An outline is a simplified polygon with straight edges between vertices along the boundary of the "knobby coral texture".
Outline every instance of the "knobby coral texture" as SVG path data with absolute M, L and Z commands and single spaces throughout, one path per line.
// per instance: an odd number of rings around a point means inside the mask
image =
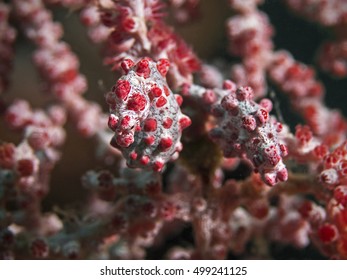
M 347 259 L 347 124 L 343 99 L 347 89 L 347 0 L 231 0 L 227 1 L 171 0 L 13 0 L 0 2 L 0 259 L 232 259 L 320 258 Z M 25 74 L 18 77 L 15 69 L 24 68 L 21 53 L 23 45 L 37 74 L 34 83 L 40 84 L 37 88 L 21 87 L 21 92 L 12 89 L 28 80 Z M 112 78 L 111 83 L 97 71 L 83 74 L 84 69 L 94 68 L 95 62 L 84 53 L 96 48 L 106 73 Z M 194 44 L 193 33 L 183 32 L 206 18 L 209 26 Z M 86 164 L 65 147 L 70 146 L 88 156 L 89 167 L 82 171 L 75 168 Z M 86 50 L 74 46 L 83 37 L 88 38 Z M 69 196 L 76 188 L 82 192 L 74 201 L 70 201 Z M 223 12 L 212 18 L 209 12 L 220 6 Z M 67 201 L 54 200 L 58 188 Z M 99 83 L 94 96 L 89 89 L 97 79 Z M 60 170 L 71 171 L 77 180 L 72 180 Z M 80 20 L 70 25 L 63 22 L 70 18 Z M 74 32 L 72 41 L 67 39 L 69 32 Z M 81 25 L 77 34 L 73 25 Z M 66 164 L 71 157 L 73 164 Z

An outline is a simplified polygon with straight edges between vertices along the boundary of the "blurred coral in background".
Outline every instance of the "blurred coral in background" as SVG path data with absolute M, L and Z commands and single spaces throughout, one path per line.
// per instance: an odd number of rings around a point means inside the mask
M 322 259 L 347 259 L 347 123 L 345 116 L 347 81 L 347 0 L 232 0 L 226 1 L 168 0 L 12 0 L 0 3 L 0 259 Z

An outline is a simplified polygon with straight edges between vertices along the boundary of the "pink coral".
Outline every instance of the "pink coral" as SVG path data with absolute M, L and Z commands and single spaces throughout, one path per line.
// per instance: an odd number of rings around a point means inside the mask
M 168 258 L 173 259 L 284 258 L 276 252 L 289 246 L 299 253 L 308 250 L 311 258 L 347 259 L 347 123 L 343 112 L 330 107 L 344 103 L 343 87 L 346 77 L 346 0 L 304 0 L 265 1 L 261 0 L 228 0 L 230 11 L 219 1 L 177 0 L 14 0 L 1 2 L 0 8 L 0 259 L 125 259 Z M 31 72 L 32 65 L 40 84 L 34 88 L 30 82 L 36 79 Z M 319 36 L 319 41 L 310 43 L 313 38 L 307 29 Z M 26 63 L 25 58 L 30 52 L 32 63 Z M 102 57 L 96 62 L 93 51 Z M 100 69 L 102 63 L 111 69 Z M 68 17 L 64 17 L 64 8 L 68 10 Z M 304 20 L 312 22 L 305 27 Z

